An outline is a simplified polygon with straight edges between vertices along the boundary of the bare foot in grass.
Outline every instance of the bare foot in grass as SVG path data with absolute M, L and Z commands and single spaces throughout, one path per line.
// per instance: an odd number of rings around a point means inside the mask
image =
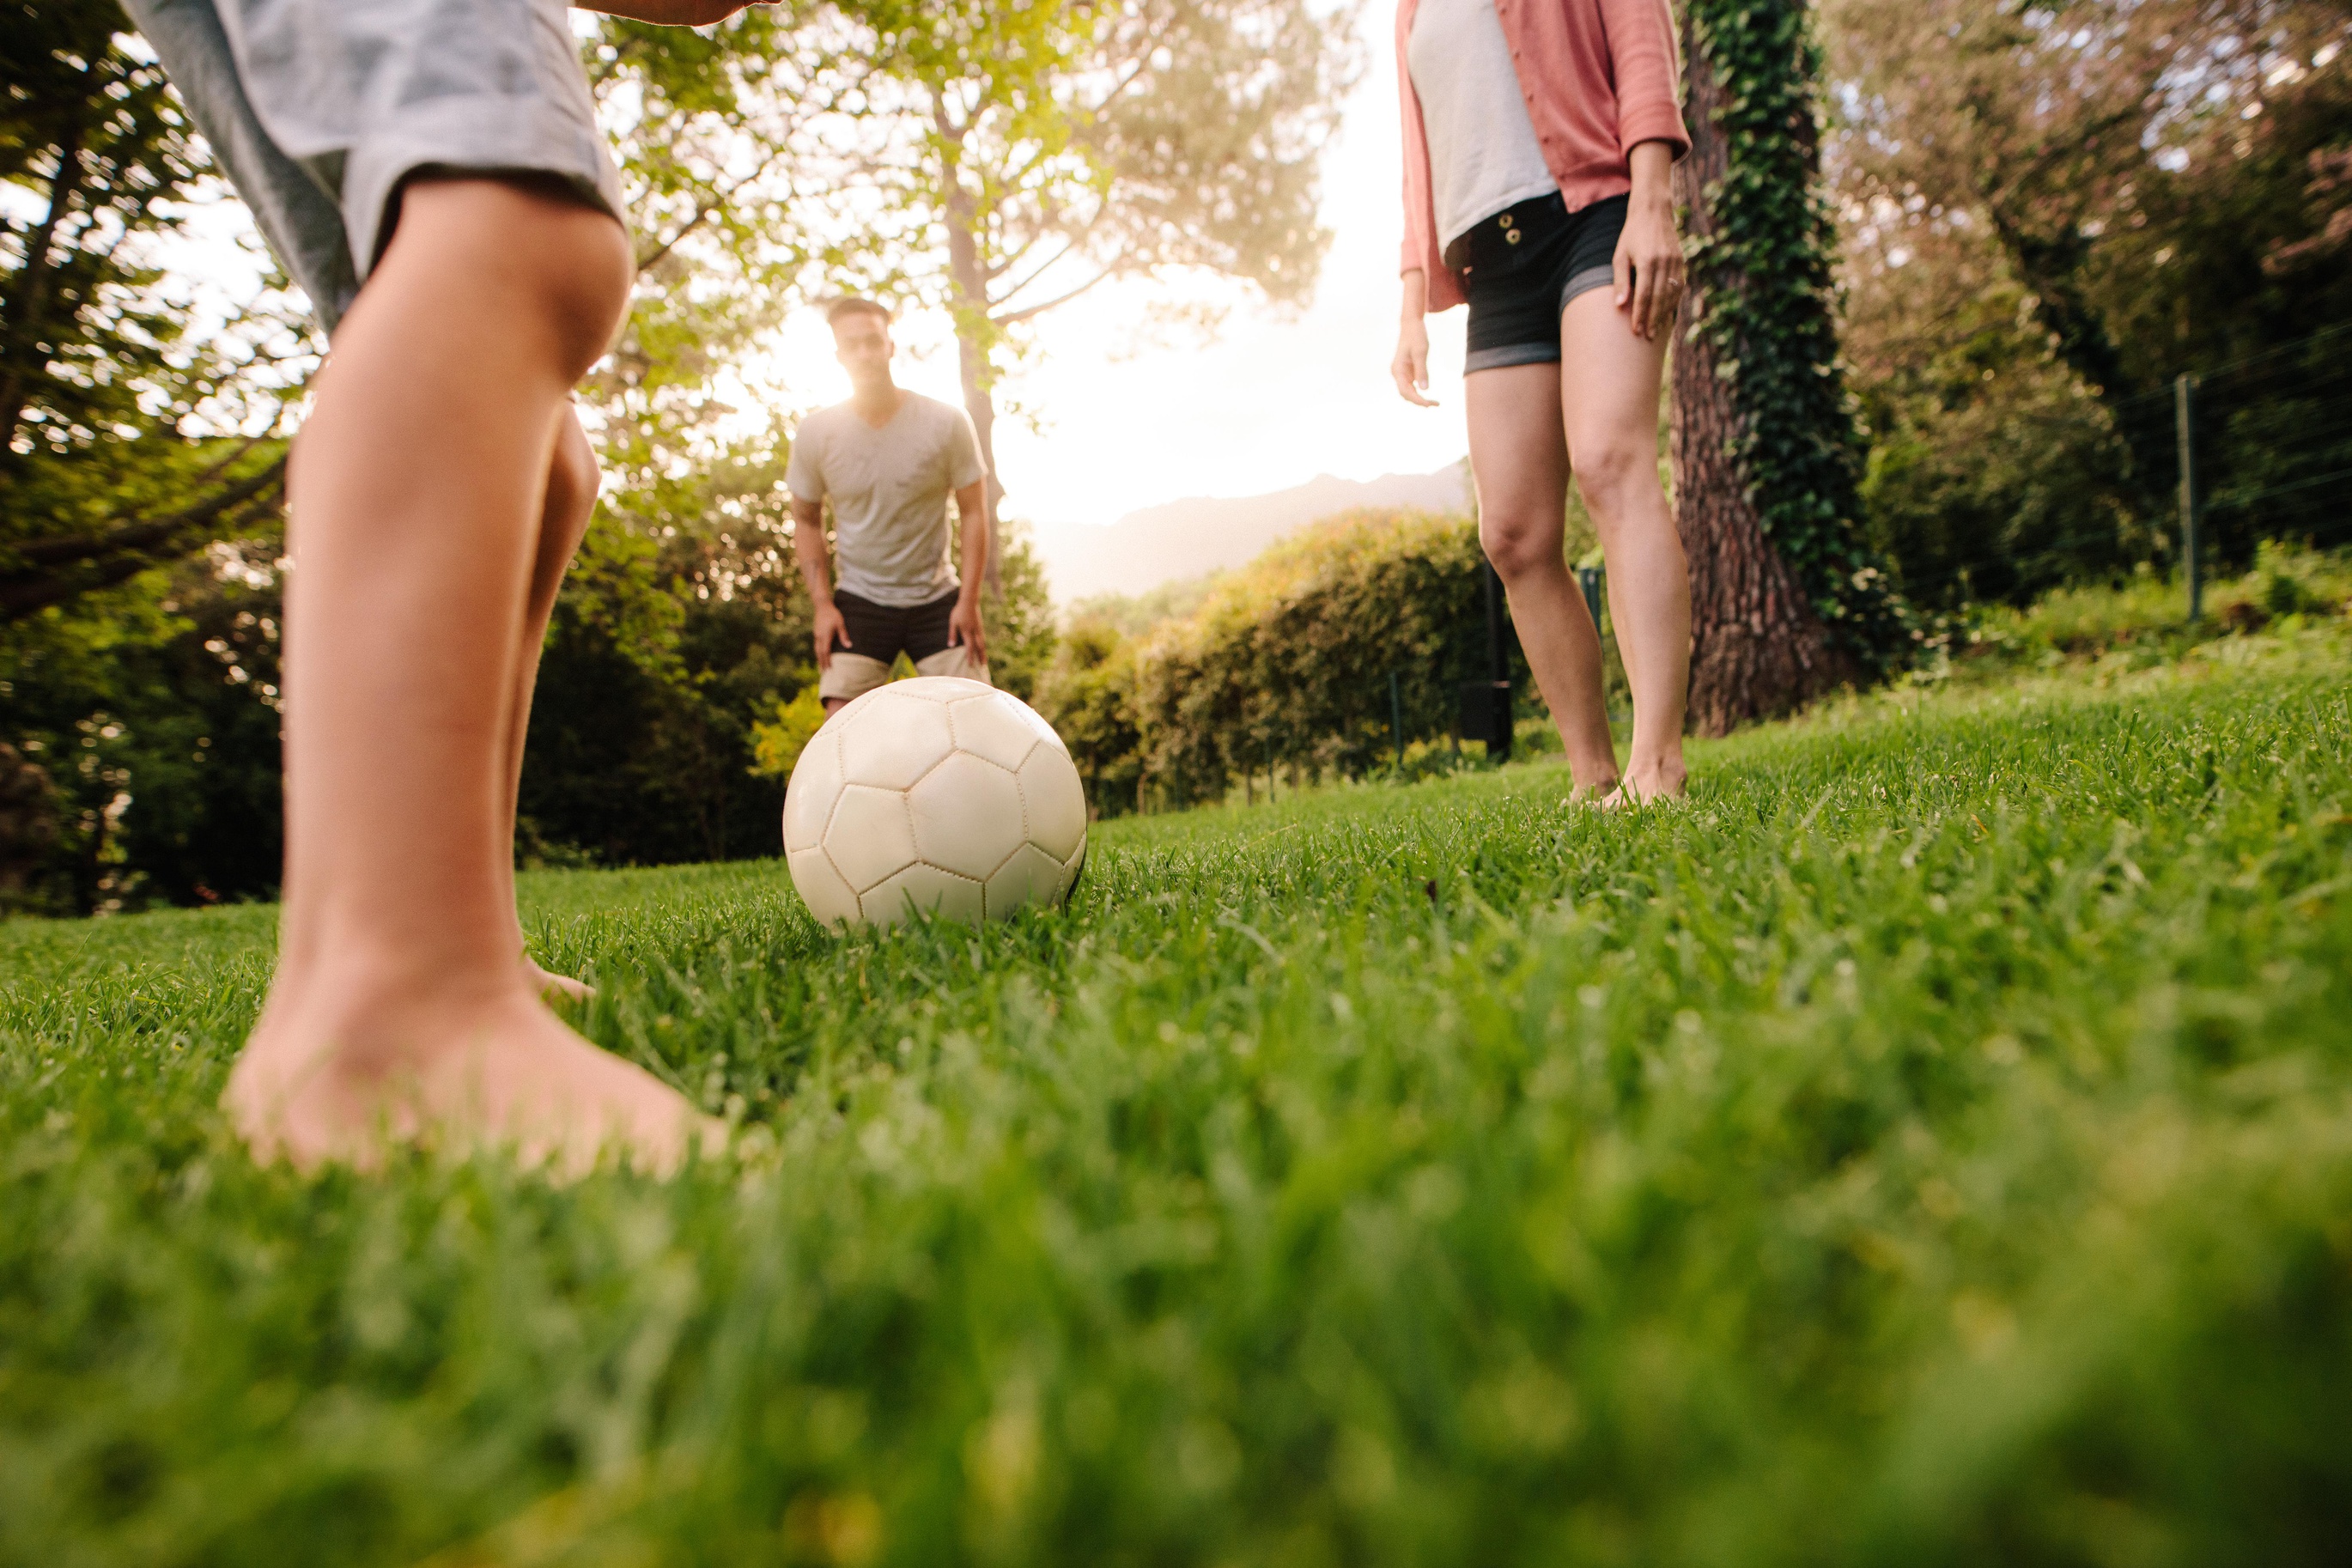
M 1606 810 L 1680 801 L 1686 798 L 1686 771 L 1678 762 L 1647 768 L 1630 767 L 1614 789 L 1600 804 Z
M 526 980 L 535 994 L 542 997 L 558 996 L 572 1001 L 585 1001 L 596 995 L 595 986 L 586 982 L 547 970 L 526 953 L 521 961 Z
M 239 1132 L 262 1161 L 283 1157 L 305 1172 L 338 1161 L 368 1170 L 380 1163 L 389 1142 L 419 1142 L 456 1154 L 490 1147 L 511 1150 L 521 1163 L 563 1179 L 584 1173 L 607 1153 L 652 1174 L 674 1173 L 697 1140 L 713 1148 L 720 1128 L 653 1075 L 580 1038 L 550 1013 L 527 984 L 509 983 L 487 987 L 439 984 L 309 986 L 292 1005 L 272 1005 L 237 1062 L 223 1101 Z

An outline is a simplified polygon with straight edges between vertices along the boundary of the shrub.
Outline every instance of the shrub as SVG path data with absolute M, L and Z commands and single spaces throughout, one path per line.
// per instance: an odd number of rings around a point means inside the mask
M 1220 795 L 1238 778 L 1281 765 L 1315 774 L 1362 775 L 1392 758 L 1391 671 L 1407 740 L 1450 732 L 1455 720 L 1458 680 L 1478 669 L 1485 626 L 1476 526 L 1469 519 L 1413 512 L 1359 512 L 1329 521 L 1275 547 L 1244 570 L 1222 578 L 1194 617 L 1162 628 L 1138 657 L 1135 694 L 1144 788 L 1174 803 Z M 1525 686 L 1524 666 L 1513 663 L 1514 684 Z

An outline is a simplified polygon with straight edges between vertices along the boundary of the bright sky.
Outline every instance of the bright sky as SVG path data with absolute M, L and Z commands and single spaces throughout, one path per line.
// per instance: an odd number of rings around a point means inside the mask
M 1460 394 L 1464 316 L 1460 310 L 1432 318 L 1433 410 L 1414 408 L 1398 397 L 1388 377 L 1398 308 L 1397 252 L 1401 229 L 1397 93 L 1382 6 L 1367 17 L 1375 47 L 1324 166 L 1324 221 L 1334 236 L 1312 306 L 1289 321 L 1244 305 L 1229 313 L 1210 342 L 1148 347 L 1136 328 L 1152 297 L 1149 286 L 1105 286 L 1040 320 L 1039 353 L 1011 383 L 1013 399 L 1039 414 L 1041 429 L 1001 418 L 996 437 L 1007 515 L 1049 524 L 1106 524 L 1136 509 L 1186 497 L 1250 495 L 1287 488 L 1325 473 L 1353 479 L 1439 469 L 1465 452 Z M 848 395 L 822 321 L 806 311 L 785 331 L 772 379 L 822 402 Z M 950 402 L 961 401 L 945 317 L 899 322 L 901 384 Z

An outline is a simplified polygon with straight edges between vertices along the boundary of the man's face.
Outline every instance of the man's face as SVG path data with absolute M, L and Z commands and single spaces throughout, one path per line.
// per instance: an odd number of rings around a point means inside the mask
M 844 315 L 833 326 L 838 362 L 845 368 L 855 384 L 863 388 L 887 377 L 894 350 L 887 321 L 877 313 L 863 311 Z

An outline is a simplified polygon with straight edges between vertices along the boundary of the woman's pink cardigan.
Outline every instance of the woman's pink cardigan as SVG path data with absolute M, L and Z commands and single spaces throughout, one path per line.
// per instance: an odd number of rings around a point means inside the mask
M 1666 0 L 1494 0 L 1531 121 L 1549 166 L 1570 212 L 1631 190 L 1629 162 L 1631 148 L 1647 140 L 1669 142 L 1677 160 L 1690 150 L 1683 116 L 1675 24 Z M 1402 111 L 1405 228 L 1401 271 L 1424 271 L 1429 310 L 1444 310 L 1465 301 L 1457 282 L 1441 258 L 1423 119 L 1409 68 L 1408 45 L 1418 0 L 1401 0 L 1396 21 L 1396 45 Z

